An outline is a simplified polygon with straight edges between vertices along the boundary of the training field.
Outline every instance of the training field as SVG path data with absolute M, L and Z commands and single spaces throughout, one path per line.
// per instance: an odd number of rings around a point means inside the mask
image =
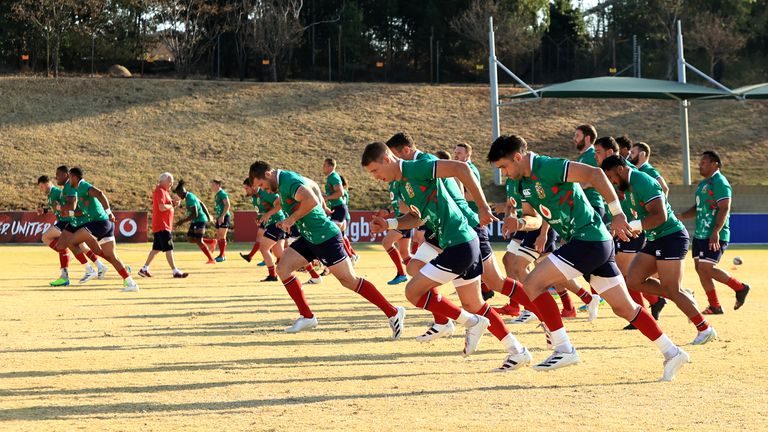
M 490 373 L 505 357 L 501 345 L 487 333 L 478 352 L 467 359 L 462 358 L 463 334 L 424 345 L 414 340 L 432 320 L 430 315 L 409 305 L 404 338 L 392 342 L 384 314 L 328 277 L 322 285 L 304 287 L 321 325 L 316 330 L 289 336 L 282 331 L 298 314 L 280 283 L 256 283 L 267 274 L 265 269 L 241 260 L 235 253 L 251 245 L 230 245 L 228 262 L 206 267 L 201 253 L 182 246 L 176 256 L 181 268 L 192 273 L 188 279 L 170 279 L 163 256 L 158 256 L 152 268 L 155 278 L 139 280 L 140 293 L 121 293 L 119 278 L 112 269 L 105 280 L 76 285 L 83 268 L 72 266 L 73 287 L 53 288 L 46 284 L 58 275 L 56 255 L 43 246 L 2 246 L 0 325 L 0 430 L 277 430 L 313 431 L 318 430 L 590 430 L 766 430 L 768 405 L 764 315 L 768 301 L 763 280 L 768 250 L 732 248 L 723 259 L 727 270 L 736 254 L 745 261 L 733 274 L 753 286 L 745 308 L 734 313 L 732 290 L 718 287 L 726 315 L 710 318 L 721 339 L 697 348 L 687 345 L 695 336 L 694 329 L 670 303 L 662 314 L 662 327 L 691 354 L 693 360 L 673 383 L 660 383 L 662 358 L 654 346 L 637 332 L 620 331 L 625 322 L 613 316 L 606 305 L 594 325 L 580 317 L 566 322 L 583 364 L 545 374 L 528 368 L 506 374 Z M 395 304 L 406 305 L 402 285 L 391 287 L 384 283 L 393 276 L 392 264 L 379 246 L 364 246 L 358 272 L 373 281 Z M 532 324 L 510 327 L 539 361 L 547 356 L 543 334 Z M 137 271 L 151 245 L 120 245 L 121 257 Z M 700 303 L 706 300 L 689 259 L 684 285 L 694 288 Z M 497 295 L 491 302 L 497 306 L 504 301 Z

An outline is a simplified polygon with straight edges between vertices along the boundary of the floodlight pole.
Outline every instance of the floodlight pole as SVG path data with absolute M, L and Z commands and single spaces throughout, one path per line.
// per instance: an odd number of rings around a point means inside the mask
M 489 16 L 489 68 L 490 90 L 490 101 L 492 142 L 496 140 L 500 135 L 499 114 L 499 96 L 498 85 L 497 68 L 495 52 L 495 38 L 493 28 L 493 18 Z M 501 185 L 501 174 L 499 170 L 495 168 L 493 169 L 494 184 Z
M 690 153 L 688 121 L 688 113 L 689 101 L 684 99 L 680 101 L 680 131 L 681 129 L 680 140 L 682 149 L 683 175 L 683 186 L 691 186 L 690 161 Z M 681 25 L 681 21 L 677 20 L 677 48 L 678 52 L 677 63 L 677 68 L 678 82 L 686 83 L 686 63 L 684 59 L 683 41 Z

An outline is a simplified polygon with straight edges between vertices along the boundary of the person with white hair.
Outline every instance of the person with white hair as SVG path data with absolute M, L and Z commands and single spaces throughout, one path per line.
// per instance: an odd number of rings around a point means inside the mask
M 168 172 L 165 172 L 160 175 L 159 182 L 156 187 L 153 194 L 152 218 L 153 246 L 144 265 L 138 273 L 141 277 L 152 277 L 149 267 L 156 255 L 161 252 L 165 252 L 167 260 L 172 270 L 172 274 L 174 278 L 186 278 L 189 273 L 183 272 L 176 267 L 173 252 L 173 241 L 172 237 L 174 213 L 174 209 L 179 203 L 179 199 L 172 199 L 169 191 L 174 181 L 172 174 Z

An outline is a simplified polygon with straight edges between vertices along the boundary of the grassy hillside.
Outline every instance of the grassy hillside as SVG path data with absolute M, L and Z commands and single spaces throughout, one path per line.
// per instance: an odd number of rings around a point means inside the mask
M 74 78 L 60 80 L 0 77 L 0 168 L 6 180 L 0 185 L 0 209 L 33 209 L 43 200 L 33 183 L 39 174 L 51 174 L 58 164 L 82 165 L 88 180 L 108 192 L 116 208 L 143 209 L 150 205 L 150 193 L 159 173 L 167 170 L 188 181 L 192 190 L 211 202 L 207 179 L 220 176 L 239 197 L 240 185 L 250 163 L 259 158 L 320 180 L 322 158 L 332 156 L 341 161 L 339 170 L 350 179 L 352 208 L 368 208 L 385 203 L 384 186 L 373 181 L 359 166 L 359 153 L 366 142 L 386 139 L 395 131 L 408 130 L 425 150 L 452 149 L 457 142 L 471 142 L 478 151 L 477 159 L 490 193 L 498 197 L 498 191 L 490 186 L 490 168 L 482 162 L 490 138 L 487 88 L 476 86 L 432 86 L 368 84 L 289 83 L 279 84 L 162 80 L 129 80 Z M 594 122 L 600 135 L 627 133 L 654 146 L 653 162 L 672 183 L 680 183 L 680 152 L 678 146 L 678 106 L 673 102 L 605 100 L 547 100 L 513 105 L 502 109 L 502 133 L 522 133 L 537 152 L 573 157 L 571 138 L 573 127 L 582 122 Z M 706 148 L 718 149 L 725 155 L 726 173 L 735 184 L 768 184 L 764 167 L 768 162 L 768 102 L 694 102 L 690 115 L 692 155 Z M 249 205 L 239 198 L 234 201 L 242 209 Z

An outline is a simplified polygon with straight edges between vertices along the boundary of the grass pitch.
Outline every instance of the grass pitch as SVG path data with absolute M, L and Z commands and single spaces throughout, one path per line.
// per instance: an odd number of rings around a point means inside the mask
M 660 383 L 662 358 L 653 345 L 638 333 L 619 330 L 626 324 L 604 307 L 594 325 L 581 316 L 565 323 L 582 357 L 581 365 L 547 373 L 524 369 L 506 374 L 490 373 L 505 357 L 501 345 L 487 333 L 478 352 L 466 360 L 461 357 L 462 335 L 424 345 L 413 340 L 431 323 L 430 315 L 406 304 L 402 287 L 385 285 L 395 272 L 379 245 L 363 246 L 358 272 L 375 283 L 393 303 L 409 307 L 403 339 L 392 342 L 386 319 L 378 310 L 328 277 L 321 286 L 305 286 L 306 294 L 319 319 L 319 329 L 290 336 L 282 331 L 298 314 L 280 283 L 258 283 L 267 270 L 242 261 L 235 253 L 251 245 L 231 245 L 228 262 L 206 267 L 201 253 L 182 246 L 176 255 L 181 268 L 192 273 L 188 280 L 171 279 L 162 255 L 153 264 L 154 279 L 140 279 L 140 293 L 120 293 L 120 280 L 112 269 L 106 280 L 59 288 L 47 286 L 57 275 L 57 256 L 42 246 L 1 246 L 0 285 L 4 296 L 0 308 L 0 426 L 1 430 L 279 430 L 495 430 L 502 429 L 544 430 L 768 430 L 764 331 L 763 313 L 768 299 L 761 279 L 768 250 L 731 249 L 722 262 L 737 277 L 751 283 L 753 290 L 744 309 L 732 311 L 733 295 L 728 287 L 718 286 L 726 314 L 710 318 L 721 339 L 705 346 L 685 346 L 693 360 L 673 383 Z M 670 303 L 662 314 L 661 326 L 677 343 L 686 345 L 696 336 L 693 328 Z M 509 326 L 539 361 L 548 355 L 541 332 L 532 324 Z M 138 271 L 150 245 L 120 245 L 121 257 Z M 700 302 L 706 299 L 688 259 L 684 284 L 694 289 Z M 738 254 L 745 264 L 732 270 L 731 259 Z M 73 280 L 81 277 L 80 265 L 72 267 Z M 504 301 L 498 296 L 490 301 L 497 305 Z

